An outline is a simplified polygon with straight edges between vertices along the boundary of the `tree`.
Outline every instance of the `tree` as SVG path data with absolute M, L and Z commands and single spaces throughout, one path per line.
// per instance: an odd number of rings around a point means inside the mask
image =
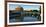
M 38 10 L 34 10 L 31 12 L 38 12 Z

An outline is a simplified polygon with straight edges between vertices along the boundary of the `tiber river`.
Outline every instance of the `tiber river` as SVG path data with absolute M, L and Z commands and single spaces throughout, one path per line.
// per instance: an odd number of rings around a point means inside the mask
M 29 16 L 26 16 L 22 17 L 23 19 L 22 23 L 23 22 L 31 22 L 38 21 L 38 17 L 37 19 L 38 16 L 34 17 L 36 16 L 30 16 L 30 13 Z M 16 15 L 14 15 L 10 14 L 13 16 L 11 16 L 12 18 L 8 20 L 11 22 L 16 22 L 16 20 L 18 20 L 19 22 L 19 19 L 15 19 L 15 17 L 12 17 Z M 20 21 L 20 22 L 21 22 L 22 21 Z

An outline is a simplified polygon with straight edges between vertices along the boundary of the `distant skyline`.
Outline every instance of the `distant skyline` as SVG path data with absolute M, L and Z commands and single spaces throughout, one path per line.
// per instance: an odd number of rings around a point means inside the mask
M 22 5 L 22 4 L 19 6 L 23 7 L 24 10 L 39 10 L 40 6 L 41 5 Z M 20 4 L 9 4 L 9 10 L 15 10 L 16 6 Z

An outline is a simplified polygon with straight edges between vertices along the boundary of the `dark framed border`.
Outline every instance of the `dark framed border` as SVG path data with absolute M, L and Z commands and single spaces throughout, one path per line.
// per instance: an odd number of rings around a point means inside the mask
M 42 2 L 32 2 L 20 1 L 5 1 L 5 27 L 10 26 L 18 26 L 29 25 L 39 25 L 44 24 L 44 3 Z M 11 2 L 22 3 L 28 3 L 39 4 L 43 4 L 43 23 L 39 23 L 31 24 L 25 24 L 13 25 L 7 25 L 7 2 Z

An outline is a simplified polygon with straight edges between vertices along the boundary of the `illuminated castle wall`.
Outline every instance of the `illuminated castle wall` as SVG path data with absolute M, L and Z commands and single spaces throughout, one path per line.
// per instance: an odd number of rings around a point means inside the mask
M 18 11 L 23 11 L 23 8 L 20 6 L 16 6 L 15 10 Z

